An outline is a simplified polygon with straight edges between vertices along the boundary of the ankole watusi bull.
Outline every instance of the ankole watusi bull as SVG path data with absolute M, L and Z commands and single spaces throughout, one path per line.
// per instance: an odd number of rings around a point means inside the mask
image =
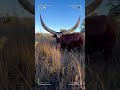
M 103 15 L 98 16 L 96 15 L 97 16 L 92 16 L 86 17 L 85 22 L 86 36 L 85 40 L 86 40 L 85 44 L 85 48 L 86 56 L 92 57 L 92 53 L 93 54 L 98 51 L 99 52 L 101 52 L 102 53 L 104 57 L 104 61 L 111 62 L 110 57 L 111 59 L 112 53 L 112 51 L 116 43 L 117 36 L 116 34 L 117 28 L 116 24 L 115 24 L 113 19 L 109 16 Z M 90 14 L 92 12 L 100 6 L 103 0 L 95 0 L 87 7 L 86 8 L 86 15 Z
M 74 27 L 66 31 L 62 32 L 57 32 L 47 27 L 43 21 L 41 15 L 40 17 L 41 23 L 44 29 L 51 33 L 51 35 L 52 33 L 54 38 L 55 36 L 57 44 L 56 47 L 58 49 L 63 49 L 67 48 L 68 50 L 72 49 L 76 47 L 80 48 L 81 46 L 82 44 L 83 46 L 83 35 L 79 33 L 70 33 L 72 32 L 77 28 L 80 22 L 80 17 L 77 22 L 74 26 Z M 26 1 L 22 0 L 18 0 L 25 9 L 33 14 L 35 13 L 34 9 L 34 5 L 33 7 L 29 2 L 25 0 Z
M 57 48 L 62 49 L 66 49 L 64 48 L 70 49 L 68 50 L 75 48 L 73 47 L 77 47 L 80 48 L 83 43 L 83 38 L 82 34 L 78 33 L 70 33 L 72 32 L 77 28 L 80 22 L 80 17 L 74 27 L 70 29 L 65 32 L 57 32 L 47 27 L 43 21 L 41 15 L 40 17 L 41 23 L 44 28 L 44 29 L 53 34 L 53 37 L 56 37 L 56 41 L 57 43 L 56 48 L 59 49 Z M 18 0 L 19 2 L 23 7 L 25 9 L 30 12 L 30 13 L 35 14 L 34 6 L 30 4 L 27 0 Z
M 70 33 L 72 32 L 77 28 L 80 22 L 80 17 L 77 22 L 74 26 L 74 27 L 66 31 L 62 32 L 56 32 L 53 30 L 47 27 L 43 21 L 41 15 L 40 17 L 41 23 L 44 28 L 44 29 L 53 34 L 53 37 L 57 38 L 56 39 L 57 45 L 56 46 L 57 50 L 58 48 L 61 49 L 65 49 L 65 48 L 69 50 L 72 49 L 74 49 L 76 47 L 81 48 L 81 45 L 83 45 L 83 38 L 82 34 L 78 33 Z
M 86 17 L 85 22 L 85 27 L 86 31 L 85 29 L 86 36 L 85 41 L 86 39 L 85 45 L 86 43 L 85 47 L 86 45 L 85 49 L 86 55 L 90 56 L 92 54 L 97 51 L 104 52 L 104 60 L 108 60 L 109 56 L 111 56 L 112 52 L 112 50 L 116 42 L 117 37 L 116 34 L 116 28 L 117 28 L 115 24 L 114 23 L 114 22 L 111 17 L 103 15 L 99 15 L 101 16 L 92 16 Z M 79 19 L 75 26 L 71 29 L 65 32 L 55 32 L 55 31 L 48 28 L 44 23 L 41 17 L 40 16 L 41 20 L 42 26 L 49 32 L 53 34 L 57 37 L 58 46 L 62 46 L 61 48 L 63 47 L 64 48 L 64 44 L 66 45 L 68 45 L 72 44 L 70 43 L 75 41 L 81 45 L 82 39 L 79 37 L 81 37 L 80 34 L 76 33 L 78 34 L 71 34 L 73 33 L 69 34 L 69 33 L 74 31 L 77 27 L 79 23 Z M 93 0 L 93 2 L 86 7 L 86 16 L 90 14 L 91 14 L 91 12 L 95 11 L 101 4 L 103 0 Z M 24 8 L 28 11 L 34 14 L 35 13 L 34 10 L 34 6 L 33 6 L 28 2 L 25 0 L 19 0 L 19 1 Z M 68 40 L 69 40 L 69 42 L 65 42 L 64 41 L 63 38 L 63 37 Z M 76 45 L 73 45 L 73 47 L 76 47 Z M 66 38 L 64 37 L 68 36 L 68 38 Z M 73 39 L 71 38 L 73 35 Z M 65 43 L 63 44 L 63 43 L 60 42 L 64 42 Z

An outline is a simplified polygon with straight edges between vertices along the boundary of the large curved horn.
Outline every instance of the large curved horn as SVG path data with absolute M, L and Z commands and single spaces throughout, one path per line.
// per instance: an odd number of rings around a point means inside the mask
M 80 21 L 80 16 L 77 22 L 74 26 L 75 27 L 73 27 L 70 29 L 61 33 L 63 33 L 63 35 L 68 34 L 74 31 L 79 25 Z
M 31 14 L 35 14 L 35 9 L 34 5 L 33 5 L 29 2 L 26 0 L 18 0 L 19 2 L 23 7 L 25 9 L 31 13 Z
M 53 34 L 57 33 L 53 30 L 47 27 L 43 21 L 41 15 L 40 16 L 41 23 L 44 29 Z
M 94 0 L 91 4 L 86 7 L 86 15 L 90 14 L 92 12 L 98 8 L 102 2 L 104 0 Z

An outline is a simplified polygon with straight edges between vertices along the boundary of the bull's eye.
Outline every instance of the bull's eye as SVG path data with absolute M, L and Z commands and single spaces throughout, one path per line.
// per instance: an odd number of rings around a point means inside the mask
M 61 32 L 57 32 L 56 35 L 57 39 L 58 38 L 62 37 L 62 33 Z

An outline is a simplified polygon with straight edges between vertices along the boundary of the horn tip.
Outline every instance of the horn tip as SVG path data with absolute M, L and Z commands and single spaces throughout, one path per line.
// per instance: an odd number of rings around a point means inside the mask
M 42 17 L 40 13 L 40 18 L 42 21 Z

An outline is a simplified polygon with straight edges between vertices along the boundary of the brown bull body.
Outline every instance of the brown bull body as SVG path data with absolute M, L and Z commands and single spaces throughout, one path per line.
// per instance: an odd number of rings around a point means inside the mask
M 112 50 L 115 45 L 117 37 L 116 34 L 116 26 L 114 22 L 111 18 L 107 16 L 102 15 L 100 16 L 95 16 L 86 18 L 86 44 L 85 42 L 86 46 L 86 54 L 91 54 L 97 51 L 101 52 L 103 51 L 104 56 L 105 60 L 109 60 L 108 59 L 112 54 Z
M 81 46 L 82 46 L 84 41 L 83 36 L 81 33 L 73 33 L 69 34 L 63 35 L 59 38 L 56 37 L 57 44 L 57 48 L 58 47 L 61 49 L 66 49 L 70 50 L 76 48 L 81 48 Z

